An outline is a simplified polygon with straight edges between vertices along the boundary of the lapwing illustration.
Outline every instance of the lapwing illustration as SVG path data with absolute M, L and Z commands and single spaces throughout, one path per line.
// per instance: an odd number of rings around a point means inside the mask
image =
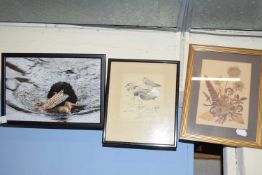
M 134 85 L 136 84 L 130 83 L 126 84 L 126 86 L 127 90 L 135 96 L 137 96 L 142 100 L 146 101 L 150 100 L 154 100 L 158 97 L 160 96 L 160 85 L 145 77 L 142 81 L 143 81 L 144 86 Z
M 153 96 L 157 97 L 156 98 L 160 96 L 160 89 L 161 85 L 156 83 L 153 81 L 145 77 L 143 79 L 144 84 L 151 90 L 150 94 Z
M 146 77 L 144 77 L 143 80 L 144 84 L 150 87 L 160 87 L 160 84 L 158 84 L 154 82 Z

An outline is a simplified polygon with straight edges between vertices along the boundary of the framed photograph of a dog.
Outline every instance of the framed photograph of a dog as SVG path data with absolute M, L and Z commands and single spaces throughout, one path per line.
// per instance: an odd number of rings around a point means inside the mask
M 105 73 L 105 54 L 63 54 L 29 53 L 3 53 L 2 56 L 2 115 L 6 116 L 7 122 L 6 126 L 37 127 L 43 127 L 91 129 L 102 129 L 104 120 L 104 107 Z
M 103 146 L 133 147 L 155 149 L 163 149 L 176 150 L 177 134 L 177 118 L 178 100 L 179 78 L 179 61 L 148 60 L 109 59 L 108 63 L 107 86 L 107 103 L 105 124 L 103 138 Z
M 180 132 L 180 139 L 214 143 L 232 146 L 258 147 L 262 147 L 262 61 L 262 51 L 258 50 L 200 45 L 190 45 L 190 49 L 187 70 L 187 75 L 183 108 Z

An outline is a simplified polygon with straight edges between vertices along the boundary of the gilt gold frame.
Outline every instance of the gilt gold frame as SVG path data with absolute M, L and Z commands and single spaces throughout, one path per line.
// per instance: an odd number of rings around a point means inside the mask
M 197 45 L 190 45 L 185 91 L 180 132 L 180 139 L 214 143 L 239 147 L 243 146 L 247 147 L 262 148 L 262 50 L 257 50 L 211 46 Z

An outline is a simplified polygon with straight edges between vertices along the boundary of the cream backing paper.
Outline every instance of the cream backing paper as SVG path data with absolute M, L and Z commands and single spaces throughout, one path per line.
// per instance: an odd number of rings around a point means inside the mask
M 219 78 L 219 77 L 226 78 L 239 78 L 241 81 L 209 81 L 218 93 L 223 96 L 225 88 L 230 88 L 234 90 L 233 94 L 224 98 L 232 98 L 236 95 L 239 95 L 239 99 L 240 98 L 244 97 L 248 99 L 242 100 L 243 111 L 237 112 L 241 114 L 241 121 L 239 117 L 232 121 L 232 118 L 228 117 L 226 119 L 223 123 L 217 121 L 218 118 L 211 115 L 210 110 L 211 106 L 205 106 L 211 103 L 207 102 L 207 98 L 204 94 L 204 91 L 208 95 L 210 95 L 205 81 L 201 81 L 200 84 L 199 97 L 197 107 L 197 114 L 196 123 L 199 124 L 215 126 L 221 127 L 232 128 L 247 129 L 248 125 L 249 101 L 250 92 L 251 70 L 251 63 L 241 63 L 237 62 L 223 61 L 209 60 L 203 59 L 201 74 L 201 78 L 206 76 L 210 78 L 212 77 Z M 233 105 L 228 104 L 221 107 L 219 107 L 215 110 L 223 110 L 219 113 L 227 113 L 232 112 Z M 235 90 L 234 87 L 234 83 L 238 83 L 241 82 L 242 86 L 240 86 L 241 90 Z M 234 73 L 234 70 L 229 76 L 228 70 L 231 68 L 241 70 Z
M 177 66 L 176 64 L 142 63 L 130 62 L 129 63 L 113 62 L 111 65 L 110 84 L 108 109 L 106 129 L 106 140 L 109 141 L 135 142 L 142 143 L 169 144 L 174 144 L 175 124 L 175 110 L 176 88 L 176 77 Z M 150 79 L 161 86 L 158 89 L 158 97 L 153 100 L 143 100 L 128 90 L 127 86 L 128 84 L 134 86 L 144 89 L 148 88 L 143 81 L 144 78 Z

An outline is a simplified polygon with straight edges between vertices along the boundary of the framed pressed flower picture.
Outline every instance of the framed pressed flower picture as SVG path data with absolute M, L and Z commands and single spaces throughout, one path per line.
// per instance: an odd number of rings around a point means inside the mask
M 262 147 L 262 59 L 262 51 L 256 50 L 197 45 L 190 45 L 190 50 L 188 62 L 184 101 L 183 106 L 182 121 L 180 131 L 180 139 L 208 142 L 234 146 Z

